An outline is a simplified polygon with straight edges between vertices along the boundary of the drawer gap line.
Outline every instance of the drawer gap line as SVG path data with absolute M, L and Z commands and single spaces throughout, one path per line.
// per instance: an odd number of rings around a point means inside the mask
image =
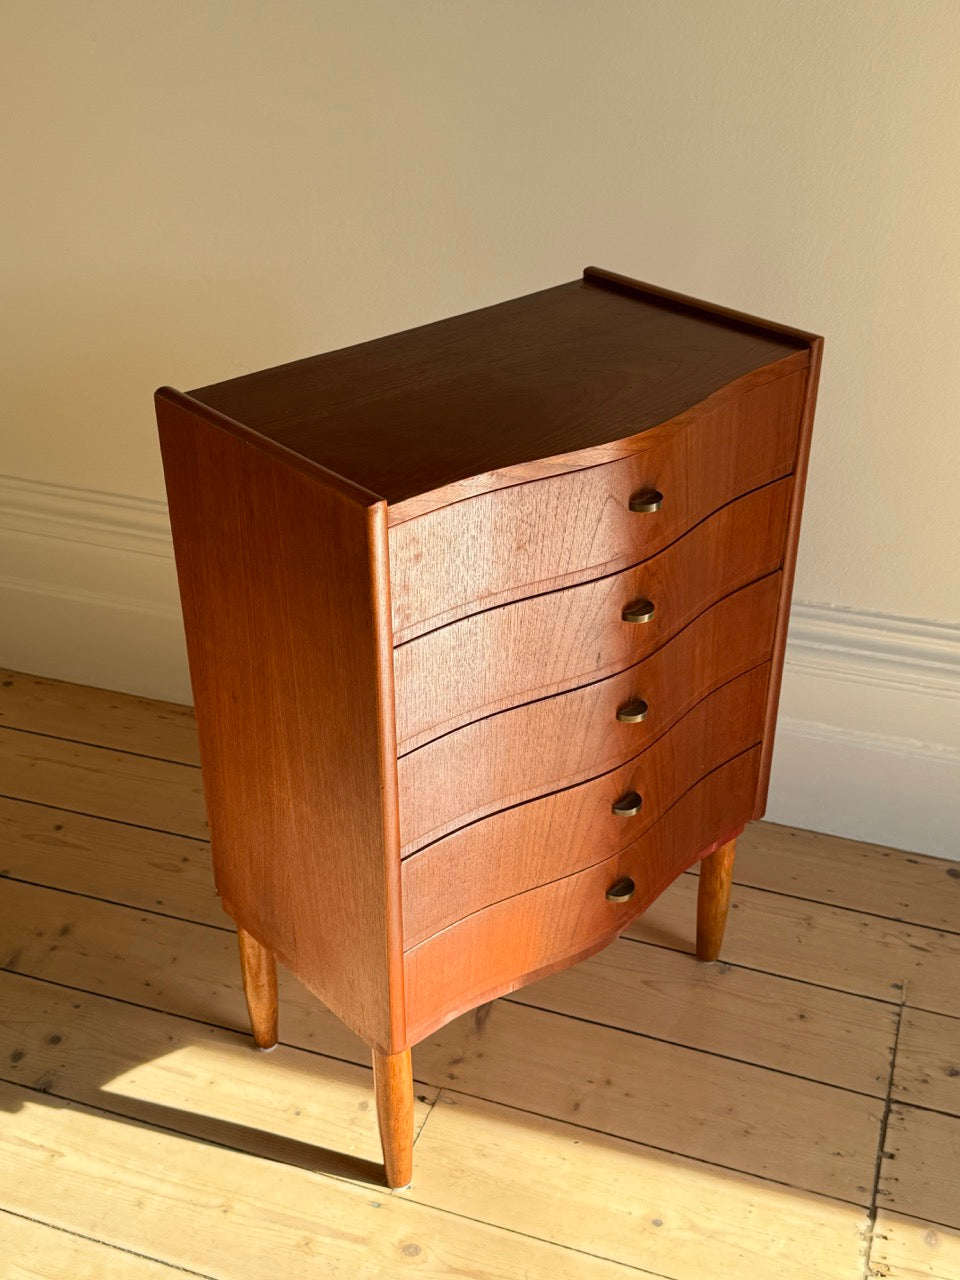
M 402 759 L 466 727 L 521 708 L 560 697 L 576 690 L 586 689 L 627 673 L 645 662 L 681 636 L 710 610 L 749 588 L 774 577 L 782 571 L 782 562 L 775 569 L 731 591 L 708 604 L 678 631 L 665 638 L 661 644 L 644 655 L 641 659 L 623 668 L 608 672 L 598 678 L 565 687 L 548 694 L 487 712 L 441 732 L 414 747 L 398 752 L 397 759 Z M 769 655 L 764 661 L 770 661 Z
M 394 528 L 443 510 L 460 505 L 491 493 L 503 492 L 567 475 L 596 470 L 601 467 L 642 455 L 657 447 L 657 441 L 618 456 L 580 465 L 570 465 L 548 475 L 519 480 L 468 494 L 439 504 L 424 511 L 397 518 L 392 511 L 408 502 L 411 498 L 399 499 L 388 506 L 388 528 Z M 735 403 L 754 390 L 771 386 L 785 378 L 807 372 L 808 364 L 792 367 L 769 378 L 757 382 L 746 390 L 741 390 L 723 399 L 716 407 Z M 719 393 L 713 392 L 685 410 L 671 418 L 635 433 L 632 439 L 638 439 L 652 430 L 673 427 L 680 418 L 698 411 Z M 760 367 L 754 371 L 754 375 L 775 368 L 786 360 L 793 360 L 796 356 L 788 356 Z M 605 445 L 591 446 L 590 451 L 622 443 L 622 440 L 612 440 Z M 572 456 L 567 455 L 554 455 L 554 459 Z M 415 499 L 424 495 L 416 494 L 410 496 Z M 519 463 L 514 465 L 521 466 L 529 464 Z M 527 461 L 540 461 L 540 458 Z
M 541 591 L 532 591 L 527 595 L 515 597 L 490 606 L 472 609 L 460 616 L 426 629 L 407 639 L 396 642 L 393 647 L 399 649 L 420 639 L 471 618 L 523 603 L 527 601 L 603 581 L 638 568 L 659 556 L 696 531 L 704 524 L 738 502 L 793 477 L 794 472 L 790 470 L 775 478 L 742 493 L 716 508 L 671 541 L 649 555 L 612 571 L 598 573 L 594 576 Z
M 512 804 L 500 807 L 462 824 L 402 855 L 401 862 L 405 862 L 444 840 L 491 818 L 558 795 L 587 786 L 624 768 L 638 760 L 651 748 L 656 745 L 665 735 L 682 722 L 686 717 L 682 716 L 664 729 L 656 738 L 651 739 L 647 746 L 636 755 L 620 762 L 602 773 L 581 779 L 568 785 L 538 794 Z M 741 751 L 723 761 L 698 777 L 691 786 L 697 785 L 715 771 L 742 755 L 760 745 L 762 739 L 758 738 Z M 765 663 L 761 663 L 744 671 L 741 675 L 747 675 Z M 707 698 L 733 681 L 731 680 L 711 691 Z M 689 711 L 694 711 L 701 702 L 697 702 Z M 678 799 L 685 795 L 687 788 Z M 668 813 L 672 805 L 663 813 Z M 733 679 L 742 678 L 738 676 Z
M 408 954 L 420 946 L 462 923 L 477 914 L 499 904 L 521 897 L 533 889 L 541 889 L 587 872 L 615 857 L 636 841 L 631 841 L 622 848 L 574 871 L 539 882 L 535 885 L 487 903 L 464 915 L 435 933 L 418 941 L 414 946 L 406 949 L 404 954 Z M 654 830 L 687 795 L 702 784 L 706 779 L 757 749 L 759 743 L 755 743 L 705 773 L 680 795 L 641 836 L 636 837 L 637 841 L 643 839 L 645 835 Z M 692 856 L 689 867 L 699 860 L 699 853 Z M 622 927 L 627 928 L 634 921 L 630 920 Z M 642 912 L 632 919 L 640 918 Z M 690 868 L 685 867 L 680 875 Z

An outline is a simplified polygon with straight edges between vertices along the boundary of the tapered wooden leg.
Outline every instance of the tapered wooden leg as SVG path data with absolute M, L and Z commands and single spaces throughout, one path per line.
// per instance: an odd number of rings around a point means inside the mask
M 409 1049 L 393 1054 L 386 1054 L 373 1049 L 373 1068 L 378 1120 L 387 1183 L 391 1188 L 404 1187 L 410 1183 L 412 1174 L 414 1119 L 414 1099 L 411 1054 Z
M 702 961 L 713 961 L 718 958 L 722 943 L 729 905 L 736 841 L 731 840 L 703 859 L 700 864 L 697 910 L 697 939 L 696 950 L 697 958 Z
M 278 1039 L 278 992 L 276 962 L 271 952 L 242 928 L 238 928 L 238 939 L 244 990 L 255 1043 L 260 1050 L 268 1051 L 276 1046 Z

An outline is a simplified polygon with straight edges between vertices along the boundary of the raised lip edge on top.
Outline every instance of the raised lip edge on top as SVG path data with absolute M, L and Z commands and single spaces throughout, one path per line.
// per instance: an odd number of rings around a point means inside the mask
M 584 283 L 617 292 L 637 293 L 668 308 L 693 311 L 729 325 L 751 331 L 776 335 L 796 343 L 797 353 L 766 363 L 727 383 L 672 417 L 632 435 L 536 460 L 512 464 L 480 475 L 467 477 L 390 504 L 386 498 L 202 402 L 192 394 L 166 385 L 157 389 L 154 399 L 174 402 L 211 425 L 227 431 L 367 506 L 385 503 L 388 527 L 485 493 L 616 460 L 612 450 L 619 449 L 618 457 L 642 451 L 642 438 L 713 399 L 741 393 L 736 388 L 769 370 L 767 382 L 809 366 L 811 349 L 823 340 L 819 335 L 650 284 L 595 266 L 585 266 L 581 277 Z M 541 468 L 536 475 L 525 474 L 532 468 Z M 805 354 L 807 358 L 798 362 L 795 357 Z

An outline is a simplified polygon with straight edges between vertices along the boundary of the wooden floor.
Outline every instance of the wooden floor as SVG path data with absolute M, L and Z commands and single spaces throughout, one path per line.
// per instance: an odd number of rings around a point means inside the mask
M 686 1280 L 823 1280 L 871 1276 L 960 1278 L 960 865 L 761 824 L 742 837 L 723 963 L 700 967 L 690 956 L 697 879 L 686 874 L 628 934 L 592 960 L 451 1024 L 413 1052 L 418 1099 L 414 1185 L 401 1193 L 382 1188 L 367 1050 L 293 980 L 281 984 L 281 1048 L 267 1057 L 250 1048 L 233 933 L 212 890 L 193 722 L 188 709 L 0 672 L 0 1259 L 3 1278 L 171 1280 L 184 1273 L 220 1279 L 395 1276 L 604 1280 L 640 1275 Z

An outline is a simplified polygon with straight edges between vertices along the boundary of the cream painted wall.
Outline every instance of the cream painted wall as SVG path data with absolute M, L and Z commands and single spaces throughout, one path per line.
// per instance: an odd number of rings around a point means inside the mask
M 960 5 L 954 0 L 793 0 L 627 0 L 389 0 L 385 2 L 45 0 L 6 8 L 3 45 L 3 289 L 3 473 L 125 494 L 162 496 L 149 393 L 161 381 L 188 387 L 401 328 L 571 278 L 589 261 L 826 334 L 826 361 L 797 586 L 798 597 L 939 620 L 960 620 L 960 378 Z
M 0 665 L 176 700 L 190 698 L 150 393 L 161 382 L 187 388 L 389 332 L 573 278 L 589 262 L 825 334 L 827 343 L 768 816 L 781 821 L 960 858 L 960 57 L 960 0 L 153 0 L 36 0 L 7 8 L 0 47 L 3 287 L 0 335 Z

